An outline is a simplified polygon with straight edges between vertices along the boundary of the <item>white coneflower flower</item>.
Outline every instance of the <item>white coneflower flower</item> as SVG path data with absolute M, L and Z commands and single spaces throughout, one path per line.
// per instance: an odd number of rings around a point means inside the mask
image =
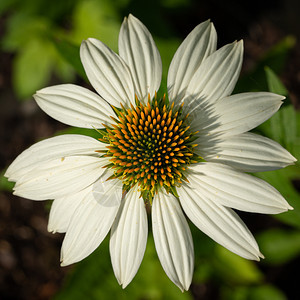
M 37 143 L 19 155 L 7 170 L 6 175 L 11 181 L 15 181 L 14 194 L 34 200 L 54 199 L 49 218 L 49 231 L 66 232 L 61 251 L 62 265 L 67 265 L 81 260 L 95 250 L 110 231 L 110 253 L 115 276 L 124 289 L 131 281 L 140 266 L 145 251 L 148 231 L 145 203 L 151 205 L 152 226 L 156 249 L 163 268 L 171 280 L 182 290 L 188 290 L 192 279 L 194 260 L 192 236 L 183 211 L 197 227 L 216 241 L 233 252 L 248 259 L 258 260 L 262 255 L 254 238 L 243 222 L 231 208 L 252 212 L 273 214 L 292 209 L 277 190 L 262 180 L 244 173 L 278 169 L 293 163 L 296 159 L 278 144 L 266 138 L 247 132 L 271 117 L 280 107 L 284 97 L 267 92 L 245 93 L 230 96 L 239 75 L 242 63 L 243 41 L 233 43 L 216 50 L 217 37 L 213 24 L 207 21 L 199 25 L 191 32 L 178 49 L 171 63 L 168 75 L 168 97 L 160 99 L 155 95 L 160 85 L 162 71 L 161 58 L 150 33 L 138 19 L 131 15 L 123 21 L 119 37 L 119 56 L 95 38 L 82 42 L 80 54 L 86 73 L 97 94 L 76 85 L 66 84 L 45 88 L 37 92 L 34 97 L 40 107 L 53 118 L 71 126 L 99 129 L 99 140 L 79 135 L 64 135 L 51 138 Z

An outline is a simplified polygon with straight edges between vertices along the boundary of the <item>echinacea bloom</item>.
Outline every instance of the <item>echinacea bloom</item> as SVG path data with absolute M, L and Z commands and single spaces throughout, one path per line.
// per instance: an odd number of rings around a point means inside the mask
M 48 230 L 54 232 L 66 232 L 61 251 L 62 265 L 67 265 L 81 260 L 95 250 L 110 231 L 110 255 L 115 276 L 123 288 L 131 282 L 141 263 L 146 246 L 148 227 L 145 204 L 151 208 L 153 234 L 157 253 L 163 268 L 171 280 L 182 290 L 187 290 L 192 280 L 194 257 L 192 236 L 184 213 L 200 230 L 231 251 L 247 259 L 259 260 L 262 255 L 253 236 L 233 209 L 251 212 L 274 214 L 292 209 L 277 190 L 262 180 L 245 173 L 279 169 L 293 163 L 296 159 L 278 144 L 267 138 L 248 132 L 272 116 L 281 106 L 284 97 L 269 92 L 246 93 L 231 95 L 239 75 L 242 63 L 243 41 L 233 43 L 216 50 L 217 36 L 213 24 L 209 21 L 201 23 L 185 39 L 175 54 L 170 66 L 167 81 L 168 94 L 160 99 L 156 93 L 160 86 L 162 71 L 161 58 L 151 35 L 147 29 L 138 19 L 130 15 L 122 24 L 119 37 L 119 56 L 100 41 L 91 38 L 81 43 L 80 56 L 88 78 L 98 94 L 76 85 L 66 84 L 45 88 L 37 92 L 34 97 L 41 109 L 55 119 L 71 126 L 98 129 L 99 139 L 78 135 L 60 135 L 37 143 L 18 156 L 8 169 L 5 176 L 15 183 L 14 194 L 34 200 L 54 199 L 50 213 Z

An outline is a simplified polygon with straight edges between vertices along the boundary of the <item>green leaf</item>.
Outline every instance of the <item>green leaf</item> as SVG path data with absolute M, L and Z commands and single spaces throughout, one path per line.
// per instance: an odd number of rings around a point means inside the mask
M 300 140 L 297 125 L 297 113 L 291 104 L 280 108 L 278 112 L 277 112 L 268 120 L 259 126 L 257 130 L 261 132 L 265 135 L 276 141 L 293 154 L 299 152 L 297 145 L 299 145 Z
M 283 106 L 274 116 L 257 128 L 267 136 L 278 142 L 295 156 L 299 161 L 300 157 L 300 150 L 299 152 L 300 139 L 298 129 L 300 114 L 295 111 L 294 107 L 290 104 Z M 257 176 L 265 180 L 277 189 L 294 208 L 295 210 L 274 216 L 276 218 L 287 224 L 300 228 L 300 196 L 290 181 L 294 179 L 300 178 L 300 172 L 297 161 L 295 166 L 289 166 L 283 170 L 279 170 L 272 172 L 259 173 Z M 265 68 L 269 91 L 286 95 L 287 95 L 287 90 L 274 72 L 269 68 Z
M 257 236 L 257 240 L 260 246 L 261 250 L 265 257 L 266 258 L 262 261 L 267 264 L 271 264 L 275 265 L 287 263 L 296 257 L 300 254 L 300 232 L 293 230 L 273 229 L 269 229 Z
M 98 139 L 99 138 L 101 138 L 101 136 L 99 132 L 95 129 L 90 129 L 74 127 L 69 127 L 69 128 L 62 130 L 56 133 L 55 135 L 70 134 L 76 134 L 88 136 Z
M 279 42 L 274 46 L 266 53 L 261 61 L 261 66 L 268 66 L 277 73 L 277 74 L 281 72 L 284 67 L 289 53 L 291 49 L 295 47 L 296 42 L 296 38 L 294 36 L 290 35 L 285 37 Z
M 44 86 L 49 81 L 53 62 L 55 53 L 53 47 L 49 42 L 36 39 L 37 40 L 31 40 L 17 56 L 14 61 L 13 70 L 13 84 L 18 96 L 22 99 L 29 97 L 39 89 Z
M 300 139 L 298 130 L 297 119 L 299 116 L 290 102 L 288 98 L 284 100 L 284 104 L 274 116 L 264 123 L 258 127 L 258 130 L 262 131 L 264 134 L 278 142 L 293 154 L 298 153 L 299 155 L 299 150 L 298 146 L 300 143 Z M 266 67 L 265 69 L 268 86 L 269 91 L 275 93 L 287 96 L 288 92 L 278 77 L 270 68 Z
M 247 286 L 222 286 L 221 289 L 221 295 L 220 299 L 225 300 L 250 300 L 248 299 L 248 295 L 249 287 Z
M 91 37 L 100 39 L 104 43 L 108 45 L 109 47 L 115 51 L 117 51 L 118 47 L 118 35 L 120 28 L 120 21 L 121 19 L 118 14 L 116 5 L 112 5 L 112 2 L 108 0 L 87 0 L 83 1 L 79 1 L 75 9 L 72 17 L 73 19 L 73 28 L 71 32 L 69 32 L 67 38 L 75 44 L 81 43 L 83 39 L 86 39 Z
M 236 287 L 229 286 L 231 287 L 224 286 L 222 289 L 222 295 L 221 299 L 224 300 L 271 300 L 269 299 L 276 300 L 287 300 L 287 298 L 282 291 L 275 287 L 271 285 L 261 285 L 257 286 L 240 286 Z
M 275 93 L 286 96 L 288 95 L 288 91 L 278 77 L 270 67 L 265 67 L 265 71 L 267 80 L 268 86 L 269 91 Z
M 18 11 L 8 19 L 7 26 L 7 30 L 5 35 L 2 41 L 2 46 L 5 51 L 23 51 L 24 47 L 27 47 L 27 44 L 35 40 L 43 38 L 48 31 L 52 31 L 53 29 L 50 22 L 46 18 L 34 16 L 34 17 L 22 11 Z
M 216 270 L 215 272 L 221 277 L 223 281 L 230 283 L 239 284 L 248 284 L 259 283 L 263 279 L 263 275 L 257 267 L 253 261 L 247 260 L 231 252 L 225 248 L 219 245 L 216 247 L 215 260 L 214 265 Z
M 168 8 L 168 9 L 172 9 L 177 8 L 181 9 L 190 5 L 191 5 L 191 1 L 189 0 L 162 0 L 161 2 L 162 6 L 164 6 Z
M 294 209 L 294 210 L 272 216 L 275 218 L 287 224 L 295 227 L 300 229 L 300 194 L 296 191 L 291 182 L 294 177 L 299 177 L 299 168 L 295 166 L 291 166 L 284 169 L 278 170 L 271 172 L 264 172 L 258 173 L 255 175 L 266 181 L 278 190 L 288 202 Z
M 4 177 L 5 170 L 4 172 L 3 170 L 0 174 L 0 191 L 6 191 L 11 192 L 14 185 L 14 182 L 9 182 L 6 177 Z
M 276 300 L 287 300 L 287 298 L 282 291 L 275 287 L 270 285 L 261 285 L 263 286 L 254 287 L 250 289 L 249 288 L 249 293 L 246 299 L 249 300 L 271 300 L 269 299 Z
M 84 80 L 88 82 L 87 76 L 86 75 L 82 64 L 80 58 L 80 47 L 69 42 L 65 40 L 57 41 L 54 40 L 54 43 L 59 53 L 65 61 L 71 65 L 74 69 Z

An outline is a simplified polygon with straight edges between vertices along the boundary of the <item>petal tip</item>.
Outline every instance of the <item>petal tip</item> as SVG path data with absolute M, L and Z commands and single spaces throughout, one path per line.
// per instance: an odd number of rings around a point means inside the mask
M 207 27 L 207 28 L 211 26 L 212 22 L 211 23 L 211 19 L 207 19 L 207 20 L 199 24 L 200 25 L 206 25 Z
M 15 188 L 14 186 L 12 194 L 15 196 L 17 196 L 22 197 L 19 193 Z
M 119 282 L 120 286 L 121 284 L 122 289 L 124 289 L 129 285 L 127 284 L 131 283 L 126 281 L 122 283 Z
M 183 294 L 185 290 L 181 284 L 177 283 L 176 284 L 176 285 L 180 290 Z
M 240 40 L 236 42 L 236 46 L 238 49 L 238 50 L 242 52 L 244 47 L 244 42 L 242 38 L 241 40 Z
M 60 266 L 63 267 L 68 266 L 66 265 L 70 265 L 64 261 L 66 260 L 61 260 Z
M 89 38 L 83 42 L 86 44 L 95 44 L 92 42 L 95 42 L 93 41 L 97 39 L 94 38 Z
M 7 169 L 4 174 L 3 176 L 7 178 L 9 180 L 10 175 L 8 174 L 10 173 L 8 169 Z
M 45 87 L 47 88 L 43 88 L 38 90 L 33 94 L 33 97 L 36 101 L 36 98 L 41 96 L 41 95 L 46 93 L 47 89 L 51 87 Z
M 297 158 L 295 158 L 291 153 L 290 155 L 291 165 L 293 165 L 297 162 Z
M 191 279 L 189 283 L 184 285 L 182 293 L 183 292 L 188 291 L 190 287 L 191 283 Z
M 126 16 L 124 19 L 126 18 L 128 21 L 137 21 L 138 20 L 133 14 L 129 13 L 128 18 Z
M 68 259 L 61 253 L 61 257 L 60 264 L 61 267 L 65 267 L 70 265 L 76 262 L 76 261 Z
M 97 43 L 98 44 L 102 42 L 95 38 L 87 38 L 89 39 L 84 40 L 81 45 L 81 46 L 83 49 L 86 48 L 97 47 Z
M 62 267 L 66 267 L 70 265 L 72 263 L 67 263 L 63 261 L 62 261 L 60 265 Z
M 183 293 L 186 291 L 188 291 L 191 283 L 183 283 L 179 282 L 181 283 L 176 283 L 177 286 L 181 291 Z
M 279 104 L 282 105 L 284 100 L 287 98 L 285 96 L 270 92 L 266 92 L 269 93 L 270 96 L 273 96 L 272 100 L 273 100 L 281 103 Z
M 257 254 L 253 254 L 253 257 L 252 258 L 248 258 L 248 259 L 253 260 L 259 262 L 260 262 L 261 259 L 264 259 L 264 257 L 260 252 Z
M 54 224 L 48 223 L 47 230 L 49 233 L 55 234 L 57 231 L 56 226 L 52 225 Z
M 215 30 L 215 27 L 213 22 L 209 19 L 208 18 L 209 24 L 211 26 L 209 26 L 211 30 Z
M 80 45 L 80 53 L 87 48 L 87 44 L 88 40 L 82 40 L 81 44 Z

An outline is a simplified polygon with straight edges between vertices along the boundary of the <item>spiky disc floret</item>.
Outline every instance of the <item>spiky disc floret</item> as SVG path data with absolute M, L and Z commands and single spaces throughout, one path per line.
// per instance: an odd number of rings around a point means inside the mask
M 113 178 L 118 178 L 122 180 L 126 189 L 130 189 L 136 182 L 140 187 L 143 197 L 152 198 L 159 186 L 164 187 L 167 191 L 176 195 L 176 186 L 179 186 L 185 178 L 184 172 L 189 164 L 198 162 L 198 156 L 194 154 L 194 145 L 191 144 L 193 140 L 194 133 L 189 132 L 189 127 L 186 123 L 186 116 L 182 116 L 182 105 L 178 110 L 174 110 L 174 102 L 170 107 L 166 102 L 164 97 L 158 102 L 156 98 L 151 102 L 149 98 L 146 106 L 136 99 L 136 107 L 126 109 L 122 106 L 122 110 L 116 110 L 118 118 L 112 118 L 115 123 L 110 126 L 106 126 L 106 132 L 100 140 L 105 143 L 109 143 L 108 150 L 104 156 L 111 157 L 109 167 L 115 170 Z

